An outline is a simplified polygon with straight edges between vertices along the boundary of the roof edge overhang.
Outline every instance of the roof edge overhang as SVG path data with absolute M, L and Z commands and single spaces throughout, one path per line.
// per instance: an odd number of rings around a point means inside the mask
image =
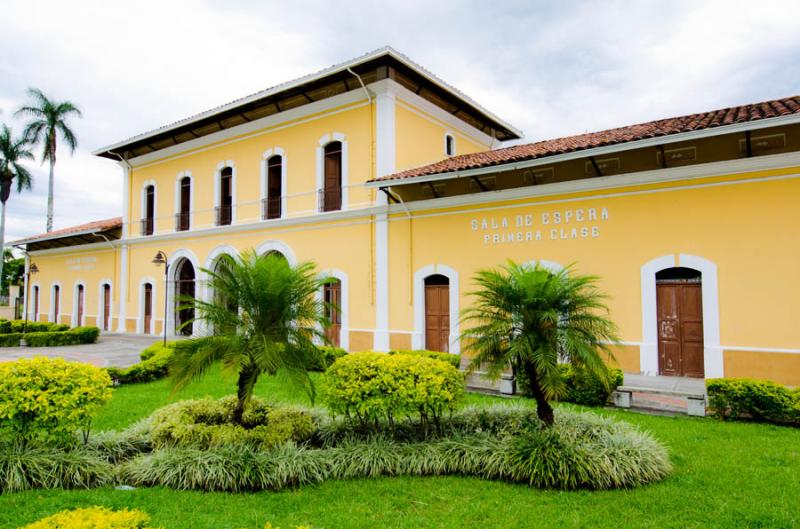
M 790 115 L 764 119 L 675 134 L 637 140 L 618 144 L 585 149 L 559 154 L 468 169 L 436 173 L 405 178 L 389 178 L 372 180 L 365 183 L 365 187 L 372 188 L 382 188 L 468 177 L 527 168 L 594 156 L 598 156 L 631 150 L 705 138 L 773 127 L 800 123 L 800 114 Z
M 507 139 L 521 139 L 524 135 L 521 131 L 485 108 L 464 93 L 440 79 L 432 73 L 392 47 L 386 46 L 361 56 L 308 75 L 292 80 L 195 115 L 92 151 L 93 155 L 109 158 L 123 158 L 119 152 L 132 145 L 191 125 L 213 116 L 242 107 L 260 100 L 301 86 L 305 84 L 321 80 L 326 77 L 345 72 L 359 65 L 384 57 L 389 57 L 399 62 L 439 88 L 449 93 L 487 118 L 506 129 L 512 135 Z

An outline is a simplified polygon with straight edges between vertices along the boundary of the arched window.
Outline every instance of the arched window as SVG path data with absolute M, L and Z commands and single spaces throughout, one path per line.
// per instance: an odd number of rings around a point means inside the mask
M 231 225 L 233 216 L 232 214 L 233 206 L 233 171 L 232 167 L 228 166 L 222 169 L 219 174 L 219 203 L 216 209 L 216 223 L 218 226 Z
M 155 205 L 155 185 L 149 185 L 144 188 L 143 211 L 143 217 L 141 221 L 141 234 L 146 236 L 153 235 L 154 231 Z
M 274 155 L 267 160 L 266 183 L 266 195 L 263 206 L 263 219 L 275 219 L 282 217 L 282 195 L 285 191 L 282 189 L 283 167 L 283 158 L 279 155 Z
M 103 283 L 101 288 L 102 288 L 101 308 L 102 312 L 101 317 L 101 329 L 105 331 L 110 330 L 111 299 L 111 286 L 107 283 Z
M 323 187 L 320 198 L 320 211 L 336 211 L 341 209 L 342 205 L 342 143 L 339 141 L 333 141 L 324 146 L 324 164 Z
M 450 290 L 449 280 L 445 275 L 435 274 L 425 278 L 424 282 L 425 326 L 425 350 L 448 352 L 450 337 Z
M 455 137 L 451 134 L 445 134 L 445 152 L 446 156 L 453 156 L 456 154 L 455 141 Z
M 187 259 L 182 259 L 177 265 L 175 285 L 175 333 L 184 335 L 191 336 L 193 331 L 194 309 L 191 305 L 191 299 L 195 299 L 195 271 L 191 262 Z
M 143 285 L 143 332 L 146 334 L 153 334 L 153 286 L 150 282 Z
M 39 305 L 39 285 L 34 285 L 32 292 L 32 307 L 31 320 L 35 322 L 38 321 Z
M 52 318 L 52 323 L 59 323 L 60 303 L 60 285 L 54 285 L 52 292 L 52 300 L 51 304 L 53 317 Z
M 191 177 L 185 175 L 179 182 L 179 206 L 178 211 L 176 214 L 176 231 L 185 231 L 190 229 L 191 199 Z
M 74 326 L 82 326 L 83 324 L 85 303 L 85 292 L 84 285 L 78 284 L 76 287 L 75 310 L 74 322 Z
M 340 279 L 329 279 L 329 282 L 324 285 L 323 297 L 325 314 L 331 325 L 326 331 L 326 336 L 336 348 L 341 346 L 342 310 L 342 285 Z

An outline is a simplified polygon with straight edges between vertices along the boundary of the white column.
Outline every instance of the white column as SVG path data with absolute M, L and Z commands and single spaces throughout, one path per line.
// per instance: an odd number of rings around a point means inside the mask
M 25 318 L 31 320 L 28 310 L 29 288 L 28 281 L 30 265 L 30 257 L 26 252 L 25 256 L 24 271 L 23 286 L 24 290 L 23 295 L 23 313 L 25 316 Z M 9 297 L 9 302 L 11 302 L 10 295 Z
M 121 236 L 123 240 L 127 238 L 129 232 L 128 228 L 130 220 L 130 198 L 129 194 L 130 190 L 130 171 L 127 164 L 120 162 L 119 164 L 123 171 L 123 220 Z
M 129 282 L 128 271 L 128 245 L 122 243 L 120 255 L 120 273 L 118 282 L 119 286 L 119 308 L 117 312 L 118 316 L 118 321 L 117 332 L 126 333 L 126 327 L 127 291 Z M 123 221 L 123 231 L 126 225 Z
M 375 297 L 376 307 L 376 313 L 375 317 L 376 325 L 373 348 L 378 351 L 388 351 L 390 342 L 389 335 L 390 324 L 389 317 L 389 245 L 388 216 L 386 212 L 376 214 L 375 223 L 375 233 L 376 293 Z M 376 169 L 377 177 L 385 176 L 395 172 L 396 143 L 395 138 L 396 133 L 395 124 L 395 95 L 393 91 L 391 81 L 387 80 L 376 84 L 375 88 L 376 96 Z M 378 204 L 388 204 L 384 193 L 378 192 L 377 200 Z

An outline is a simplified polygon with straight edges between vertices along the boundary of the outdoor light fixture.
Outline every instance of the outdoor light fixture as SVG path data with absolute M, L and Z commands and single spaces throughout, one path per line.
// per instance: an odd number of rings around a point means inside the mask
M 164 311 L 162 323 L 163 331 L 163 344 L 166 348 L 167 328 L 167 298 L 168 278 L 169 262 L 168 264 L 167 254 L 163 251 L 159 250 L 151 262 L 157 266 L 164 265 L 165 272 L 164 293 Z
M 27 345 L 25 340 L 25 336 L 28 318 L 28 310 L 30 301 L 29 296 L 29 288 L 30 278 L 31 274 L 36 274 L 40 271 L 35 263 L 31 263 L 28 268 L 25 274 L 25 291 L 24 295 L 25 305 L 25 314 L 23 326 L 22 336 L 20 339 L 20 346 L 23 347 Z

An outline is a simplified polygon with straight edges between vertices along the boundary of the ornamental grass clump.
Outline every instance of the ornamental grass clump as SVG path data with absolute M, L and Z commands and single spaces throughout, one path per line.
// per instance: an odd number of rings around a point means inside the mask
M 97 487 L 109 483 L 113 476 L 112 466 L 95 450 L 83 448 L 65 450 L 54 448 L 35 447 L 17 444 L 15 445 L 0 445 L 0 493 L 9 493 L 32 489 L 50 489 L 59 488 L 68 489 Z

